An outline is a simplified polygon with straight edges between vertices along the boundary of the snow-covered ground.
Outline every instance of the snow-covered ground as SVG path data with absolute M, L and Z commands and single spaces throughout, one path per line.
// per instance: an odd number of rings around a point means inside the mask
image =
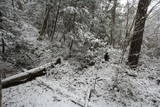
M 122 68 L 122 67 L 108 63 L 101 64 L 98 68 L 94 67 L 91 67 L 85 70 L 78 73 L 73 69 L 75 68 L 67 63 L 67 62 L 62 65 L 48 71 L 47 75 L 43 77 L 40 77 L 33 81 L 17 86 L 3 90 L 3 106 L 8 107 L 66 107 L 71 107 L 69 106 L 75 107 L 88 105 L 86 106 L 91 107 L 121 107 L 125 106 L 130 107 L 159 107 L 160 101 L 160 86 L 156 83 L 156 77 L 152 75 L 148 71 L 148 76 L 144 75 L 144 71 L 131 71 Z M 88 93 L 91 93 L 91 95 L 88 99 Z M 151 76 L 155 79 L 151 80 Z M 152 71 L 153 74 L 157 72 Z M 128 71 L 123 71 L 123 70 L 127 70 Z M 150 79 L 148 78 L 150 75 Z
M 3 107 L 80 107 L 78 106 L 85 107 L 160 107 L 160 60 L 156 59 L 151 59 L 147 57 L 143 58 L 141 67 L 136 70 L 131 70 L 125 65 L 118 63 L 121 53 L 118 49 L 109 48 L 108 50 L 110 57 L 110 62 L 97 61 L 95 65 L 89 67 L 82 70 L 77 70 L 77 63 L 72 60 L 67 60 L 63 61 L 61 65 L 58 65 L 54 68 L 49 68 L 46 76 L 40 77 L 33 81 L 13 87 L 2 90 L 3 98 Z M 38 30 L 31 25 L 23 21 L 21 22 L 22 26 L 22 39 L 24 40 L 35 48 L 37 53 L 42 53 L 42 56 L 40 56 L 40 65 L 44 64 L 48 61 L 54 60 L 52 51 L 49 47 L 50 42 L 46 40 L 42 41 L 37 41 L 38 34 Z
M 3 106 L 6 107 L 80 107 L 78 106 L 85 107 L 160 107 L 160 82 L 159 84 L 160 76 L 160 69 L 158 60 L 152 60 L 146 59 L 142 61 L 142 65 L 139 69 L 135 70 L 130 70 L 127 66 L 120 64 L 116 63 L 119 58 L 120 54 L 118 50 L 114 49 L 108 49 L 109 53 L 111 57 L 110 62 L 97 62 L 95 65 L 82 70 L 76 70 L 76 63 L 69 61 L 65 61 L 60 65 L 58 65 L 54 68 L 48 69 L 46 76 L 37 78 L 36 80 L 20 85 L 6 89 L 2 90 L 3 96 Z

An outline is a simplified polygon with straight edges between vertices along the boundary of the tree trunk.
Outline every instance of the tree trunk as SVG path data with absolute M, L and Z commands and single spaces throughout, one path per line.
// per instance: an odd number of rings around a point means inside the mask
M 43 22 L 42 27 L 40 32 L 40 36 L 39 36 L 38 40 L 42 40 L 45 34 L 45 33 L 47 26 L 47 22 L 49 18 L 49 14 L 51 9 L 50 7 L 47 11 L 45 18 Z
M 28 81 L 30 81 L 36 78 L 36 77 L 44 75 L 45 74 L 44 70 L 45 71 L 47 67 L 54 66 L 54 63 L 49 63 L 47 64 L 46 64 L 37 68 L 32 69 L 27 71 L 28 72 L 23 72 L 13 76 L 6 78 L 1 81 L 2 88 L 6 88 L 20 84 L 24 83 Z
M 75 10 L 73 18 L 73 27 L 75 27 L 76 16 L 77 14 Z M 75 1 L 74 2 L 74 8 L 76 9 L 77 8 L 77 4 L 78 0 L 77 0 Z
M 114 4 L 112 8 L 112 14 L 111 12 L 112 16 L 111 23 L 110 38 L 110 45 L 114 44 L 114 37 L 113 37 L 115 33 L 115 27 L 116 21 L 115 23 L 116 17 L 116 12 L 117 4 L 117 0 L 114 0 Z
M 12 0 L 12 6 L 14 9 L 14 0 Z
M 1 78 L 1 72 L 0 74 L 0 107 L 2 107 L 2 91 Z
M 126 3 L 127 9 L 127 13 L 126 20 L 126 24 L 125 28 L 126 30 L 126 34 L 125 38 L 127 38 L 129 35 L 129 1 L 127 0 L 127 5 Z
M 13 76 L 11 76 L 2 80 L 1 83 L 2 88 L 6 88 L 10 87 L 24 83 L 26 83 L 26 82 L 34 80 L 36 77 L 42 76 L 46 74 L 46 72 L 45 72 L 47 68 L 51 67 L 54 68 L 55 66 L 56 65 L 61 64 L 61 60 L 59 57 L 55 62 L 51 62 L 36 68 L 23 72 Z
M 53 38 L 55 34 L 57 25 L 59 14 L 60 12 L 61 0 L 59 0 L 59 3 L 57 11 L 56 17 L 54 25 L 53 34 L 51 34 L 51 41 L 53 41 Z
M 131 68 L 133 68 L 137 67 L 139 59 L 139 55 L 140 55 L 141 48 L 143 37 L 144 30 L 146 18 L 147 18 L 147 13 L 148 7 L 151 1 L 152 0 L 139 0 L 138 8 L 137 11 L 135 20 L 135 24 L 134 28 L 133 35 L 131 42 L 129 53 L 128 59 L 128 63 Z

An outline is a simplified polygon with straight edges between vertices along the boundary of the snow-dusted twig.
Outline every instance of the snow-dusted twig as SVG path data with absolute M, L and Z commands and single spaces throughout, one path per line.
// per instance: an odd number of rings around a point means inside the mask
M 88 101 L 90 101 L 91 92 L 91 88 L 88 88 L 85 101 L 85 107 L 88 107 Z
M 74 100 L 69 100 L 75 104 L 79 105 L 79 106 L 83 107 L 85 106 L 80 103 Z

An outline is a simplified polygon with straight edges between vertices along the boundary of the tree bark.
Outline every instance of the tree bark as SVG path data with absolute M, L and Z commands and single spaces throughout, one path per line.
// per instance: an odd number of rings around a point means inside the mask
M 59 14 L 60 12 L 61 0 L 59 0 L 59 2 L 57 12 L 55 21 L 54 25 L 53 34 L 51 34 L 51 41 L 53 41 L 53 38 L 55 34 L 57 25 Z
M 43 22 L 42 27 L 40 32 L 40 36 L 39 36 L 38 40 L 42 40 L 45 34 L 45 33 L 47 26 L 47 22 L 49 18 L 49 14 L 51 9 L 50 7 L 47 11 L 45 18 Z
M 32 80 L 36 77 L 44 75 L 46 73 L 44 71 L 46 70 L 44 69 L 48 67 L 52 65 L 51 64 L 47 64 L 47 65 L 32 69 L 26 72 L 23 72 L 19 74 L 6 78 L 7 79 L 2 80 L 2 88 L 6 88 L 17 85 L 23 83 L 28 82 L 26 81 L 31 81 Z
M 115 27 L 116 21 L 115 23 L 116 17 L 116 12 L 117 4 L 117 0 L 114 0 L 114 5 L 113 3 L 112 11 L 111 16 L 112 14 L 111 24 L 110 37 L 110 45 L 113 45 L 114 43 L 114 37 L 113 37 L 115 33 Z
M 53 67 L 53 69 L 55 65 L 60 64 L 61 64 L 60 58 L 59 58 L 55 61 L 57 62 L 54 62 L 48 63 L 39 67 L 29 70 L 25 72 L 23 72 L 19 74 L 6 78 L 5 79 L 1 81 L 2 88 L 6 88 L 18 85 L 23 83 L 27 83 L 26 82 L 34 80 L 36 77 L 42 76 L 46 74 L 46 72 L 45 72 L 48 67 Z
M 12 0 L 12 6 L 14 9 L 14 0 Z
M 147 12 L 149 4 L 150 4 L 151 0 L 139 0 L 138 8 L 137 11 L 136 15 L 134 28 L 133 32 L 133 36 L 131 40 L 130 51 L 129 49 L 128 63 L 131 68 L 136 68 L 138 64 L 140 52 L 141 51 L 141 47 L 143 38 L 144 29 L 147 16 Z
M 126 3 L 127 8 L 127 12 L 126 15 L 127 13 L 126 20 L 126 24 L 125 28 L 126 30 L 126 34 L 125 38 L 129 36 L 129 1 L 127 0 L 127 5 Z
M 1 72 L 0 74 L 0 107 L 2 107 L 2 91 L 1 78 Z

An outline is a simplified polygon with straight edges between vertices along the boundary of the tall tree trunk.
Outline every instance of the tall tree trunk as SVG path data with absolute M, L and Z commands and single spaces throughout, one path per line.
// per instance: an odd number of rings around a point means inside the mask
M 2 107 L 2 90 L 1 77 L 1 72 L 0 74 L 0 107 Z
M 75 24 L 76 18 L 77 13 L 75 11 L 73 18 L 73 28 L 75 28 Z M 74 3 L 74 8 L 76 9 L 77 8 L 77 4 L 78 0 L 76 0 Z
M 129 1 L 127 0 L 127 5 L 126 3 L 127 9 L 127 13 L 126 20 L 126 24 L 125 28 L 126 30 L 126 34 L 125 38 L 129 36 L 129 9 L 130 11 L 129 7 L 130 9 L 129 5 Z
M 38 39 L 38 40 L 42 40 L 45 34 L 45 33 L 47 26 L 47 22 L 49 18 L 49 14 L 51 9 L 51 6 L 47 11 L 46 15 L 44 19 L 40 33 L 40 35 Z
M 12 0 L 12 6 L 14 9 L 14 0 Z
M 111 12 L 112 15 L 111 24 L 110 37 L 110 43 L 111 45 L 114 44 L 114 37 L 113 37 L 115 33 L 115 27 L 116 21 L 115 23 L 116 17 L 116 12 L 117 4 L 117 0 L 114 0 L 114 4 L 112 8 L 112 14 Z
M 139 0 L 138 8 L 137 11 L 135 20 L 135 24 L 134 28 L 133 35 L 131 42 L 129 53 L 128 59 L 128 63 L 131 68 L 133 68 L 137 67 L 139 59 L 139 55 L 140 55 L 141 48 L 143 37 L 144 29 L 147 16 L 147 12 L 149 5 L 151 1 L 152 0 Z
M 51 34 L 51 41 L 53 41 L 53 38 L 55 34 L 57 25 L 59 14 L 60 12 L 61 0 L 59 0 L 59 2 L 57 12 L 55 21 L 54 25 L 53 34 Z

